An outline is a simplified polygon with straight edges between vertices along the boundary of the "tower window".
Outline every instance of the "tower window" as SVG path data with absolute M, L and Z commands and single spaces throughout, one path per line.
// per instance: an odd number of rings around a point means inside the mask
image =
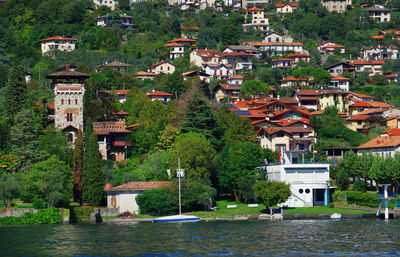
M 64 100 L 62 98 L 61 103 L 61 105 L 64 105 Z
M 78 103 L 78 100 L 76 98 L 75 100 L 75 105 L 79 104 Z
M 69 98 L 68 102 L 69 106 L 71 104 L 71 100 Z
M 72 115 L 74 114 L 70 113 L 67 113 L 67 122 L 72 122 L 73 120 L 73 116 Z

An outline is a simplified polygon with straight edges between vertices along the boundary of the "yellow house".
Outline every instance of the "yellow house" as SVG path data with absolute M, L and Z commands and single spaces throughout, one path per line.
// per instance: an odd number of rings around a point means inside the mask
M 326 108 L 326 107 L 333 106 L 338 109 L 338 112 L 343 113 L 348 113 L 349 108 L 349 104 L 347 100 L 347 93 L 345 92 L 341 92 L 337 90 L 318 90 L 316 91 L 320 91 L 318 95 L 319 95 L 319 107 L 318 109 L 322 110 Z
M 366 120 L 371 116 L 368 115 L 357 115 L 350 118 L 346 119 L 346 127 L 354 131 L 361 133 L 367 133 L 368 131 Z

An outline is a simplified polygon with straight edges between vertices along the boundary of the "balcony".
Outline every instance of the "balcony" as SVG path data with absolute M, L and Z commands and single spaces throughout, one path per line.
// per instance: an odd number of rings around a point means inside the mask
M 112 145 L 118 147 L 131 146 L 131 142 L 125 141 L 114 141 L 113 140 Z

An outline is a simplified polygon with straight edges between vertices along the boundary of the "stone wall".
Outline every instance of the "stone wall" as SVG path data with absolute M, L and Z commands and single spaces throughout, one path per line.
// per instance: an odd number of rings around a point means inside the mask
M 119 208 L 94 208 L 94 213 L 96 214 L 100 210 L 101 217 L 102 216 L 118 216 L 119 214 Z
M 1 212 L 0 214 L 0 218 L 5 217 L 11 216 L 15 217 L 19 217 L 28 212 L 37 213 L 37 210 L 32 208 L 18 208 L 16 209 L 9 209 L 9 211 L 7 212 Z

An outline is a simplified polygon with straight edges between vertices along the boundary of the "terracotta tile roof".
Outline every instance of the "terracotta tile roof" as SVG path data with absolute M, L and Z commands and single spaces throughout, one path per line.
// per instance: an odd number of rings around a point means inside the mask
M 270 135 L 280 132 L 285 132 L 289 134 L 300 133 L 311 133 L 312 131 L 308 126 L 307 128 L 301 127 L 269 127 L 267 128 L 262 128 L 263 131 Z
M 371 109 L 367 109 L 362 111 L 356 114 L 359 115 L 369 115 L 373 114 L 382 113 L 388 110 L 390 108 L 375 108 Z
M 205 66 L 211 67 L 214 68 L 219 68 L 217 67 L 223 66 L 228 68 L 232 68 L 235 66 L 232 64 L 225 64 L 221 63 L 219 64 L 206 64 Z
M 311 57 L 311 56 L 306 54 L 300 53 L 294 53 L 296 54 L 291 54 L 286 57 L 289 58 L 296 58 L 300 57 L 298 58 L 305 57 L 303 58 Z
M 270 61 L 271 63 L 275 62 L 284 61 L 292 62 L 293 60 L 289 58 L 276 58 L 278 59 L 273 59 Z
M 146 94 L 149 96 L 172 96 L 172 94 L 167 93 L 160 91 L 156 91 L 152 92 L 147 92 Z
M 360 98 L 374 99 L 378 99 L 377 98 L 367 95 L 359 93 L 353 92 L 354 91 L 349 91 L 349 94 L 351 94 Z
M 355 103 L 350 105 L 349 107 L 372 107 L 372 104 L 371 106 L 370 102 L 363 101 L 359 101 Z
M 252 54 L 243 52 L 231 52 L 229 53 L 224 53 L 220 55 L 222 58 L 225 57 L 236 57 L 247 56 L 251 57 L 255 55 Z
M 293 43 L 285 42 L 247 42 L 247 45 L 256 46 L 272 46 L 276 45 L 281 46 L 303 46 L 303 43 L 299 42 L 291 42 Z
M 399 145 L 400 143 L 400 136 L 380 136 L 378 137 L 373 139 L 357 147 L 359 149 L 371 149 L 378 148 L 395 147 Z
M 381 40 L 384 39 L 384 36 L 382 35 L 373 35 L 372 34 L 371 39 Z
M 133 181 L 118 186 L 112 187 L 108 189 L 104 190 L 109 192 L 116 191 L 131 191 L 129 190 L 136 191 L 142 191 L 154 188 L 165 187 L 167 187 L 171 185 L 171 181 Z
M 203 57 L 209 57 L 207 58 L 215 57 L 219 57 L 218 52 L 218 50 L 214 50 L 200 49 L 194 49 L 196 50 L 192 50 L 196 52 L 198 56 Z
M 244 10 L 248 12 L 259 11 L 264 11 L 264 9 L 253 7 L 251 8 Z
M 384 76 L 387 78 L 393 79 L 397 78 L 397 74 L 396 73 L 393 73 L 388 75 Z
M 243 76 L 238 74 L 239 75 L 235 75 L 233 76 L 228 78 L 227 80 L 236 79 L 243 79 L 244 77 Z
M 308 79 L 306 78 L 297 78 L 293 76 L 290 76 L 285 78 L 281 80 L 280 81 L 280 82 L 285 81 L 308 81 Z
M 183 71 L 182 76 L 186 76 L 194 73 L 197 73 L 197 70 L 194 70 L 190 71 L 184 72 Z
M 291 6 L 292 7 L 298 7 L 298 4 L 296 3 L 279 3 L 275 5 L 277 6 L 275 7 L 279 8 L 283 7 L 287 5 Z
M 337 90 L 333 90 L 317 89 L 302 89 L 298 90 L 295 90 L 296 94 L 300 96 L 314 96 L 330 94 L 340 94 L 342 93 Z
M 345 120 L 349 121 L 363 121 L 371 117 L 372 116 L 366 115 L 355 115 L 351 117 Z
M 96 92 L 100 93 L 104 93 L 111 94 L 113 92 L 117 95 L 125 95 L 129 93 L 130 91 L 131 90 L 126 90 L 124 89 L 120 90 L 116 89 L 118 90 L 99 90 Z
M 281 97 L 279 101 L 286 104 L 298 104 L 298 103 L 295 97 Z
M 165 63 L 167 63 L 171 65 L 175 66 L 175 65 L 168 61 L 163 60 L 159 62 L 150 66 L 152 68 L 156 67 Z
M 385 64 L 385 61 L 383 60 L 373 60 L 363 61 L 359 60 L 356 60 L 348 62 L 352 65 L 381 65 Z
M 156 76 L 156 73 L 152 72 L 139 71 L 135 74 L 138 76 Z
M 181 38 L 174 39 L 166 42 L 169 43 L 180 43 L 178 42 L 187 43 L 196 43 L 196 40 L 192 39 L 184 38 L 181 37 Z
M 60 36 L 53 36 L 55 37 L 51 37 L 44 39 L 40 40 L 40 42 L 51 41 L 59 40 L 62 41 L 77 41 L 77 39 L 73 38 L 68 38 Z
M 183 44 L 172 42 L 173 43 L 168 43 L 163 46 L 167 47 L 172 47 L 181 46 L 185 46 Z
M 217 86 L 221 87 L 226 90 L 237 91 L 239 91 L 241 87 L 241 85 L 232 85 L 224 84 L 220 84 Z
M 400 128 L 392 128 L 394 129 L 389 129 L 379 132 L 382 134 L 386 134 L 390 136 L 400 136 Z
M 400 35 L 400 30 L 393 30 L 395 31 L 391 30 L 382 30 L 377 34 L 384 34 L 382 35 L 391 34 Z
M 336 44 L 332 44 L 321 47 L 323 48 L 345 48 L 345 46 L 338 44 L 334 43 Z
M 107 135 L 115 133 L 132 133 L 132 131 L 126 129 L 125 123 L 122 119 L 122 121 L 112 122 L 93 122 L 93 128 L 94 132 L 98 135 Z
M 338 81 L 343 80 L 349 81 L 351 79 L 344 77 L 335 75 L 331 75 L 331 81 L 340 80 Z
M 90 76 L 90 75 L 85 73 L 68 70 L 64 70 L 66 71 L 62 71 L 47 75 L 47 78 L 64 78 L 68 77 L 77 78 L 89 78 Z
M 384 102 L 372 101 L 374 102 L 369 102 L 373 107 L 378 108 L 392 108 L 395 106 L 386 103 Z
M 122 110 L 121 110 L 117 112 L 116 115 L 129 115 L 129 113 Z

